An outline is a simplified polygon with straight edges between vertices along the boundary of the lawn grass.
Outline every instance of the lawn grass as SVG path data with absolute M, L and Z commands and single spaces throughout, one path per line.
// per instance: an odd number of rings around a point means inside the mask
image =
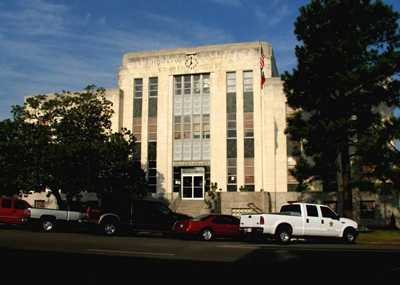
M 358 242 L 363 243 L 363 242 L 368 243 L 372 243 L 393 244 L 398 244 L 400 247 L 400 230 L 372 230 L 368 232 L 360 232 L 358 238 Z

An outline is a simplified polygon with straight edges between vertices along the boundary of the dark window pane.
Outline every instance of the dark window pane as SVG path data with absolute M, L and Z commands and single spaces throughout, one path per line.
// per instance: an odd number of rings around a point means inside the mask
M 230 192 L 236 192 L 237 190 L 237 185 L 233 185 L 229 184 L 227 186 L 227 191 Z
M 254 109 L 253 104 L 253 92 L 245 92 L 244 95 L 244 112 L 253 112 Z
M 244 157 L 247 158 L 253 158 L 254 156 L 254 139 L 252 138 L 248 139 L 244 139 Z
M 154 168 L 149 168 L 148 172 L 148 176 L 151 177 L 155 177 L 157 174 L 157 170 Z
M 141 159 L 141 143 L 135 143 L 135 156 L 136 156 L 134 160 L 140 161 Z
M 134 99 L 134 106 L 133 117 L 141 117 L 142 115 L 142 99 Z
M 244 187 L 244 191 L 249 192 L 254 192 L 255 190 L 255 186 L 253 185 L 245 185 Z
M 291 213 L 298 216 L 301 216 L 301 210 L 300 205 L 284 205 L 283 207 L 282 205 L 280 212 L 283 213 Z
M 15 200 L 15 208 L 18 209 L 25 209 L 29 207 L 29 206 L 25 201 L 19 200 Z
M 156 193 L 156 185 L 148 185 L 149 192 L 152 193 Z
M 156 117 L 157 115 L 157 98 L 149 98 L 149 111 L 148 116 L 151 117 Z
M 312 217 L 318 217 L 318 214 L 317 207 L 312 205 L 307 205 L 306 208 L 307 212 L 307 216 Z
M 154 185 L 158 182 L 157 181 L 156 177 L 149 177 L 148 180 L 148 184 L 150 185 Z
M 157 143 L 155 142 L 149 142 L 148 145 L 148 160 L 156 160 L 157 156 Z
M 236 113 L 236 93 L 228 93 L 227 96 L 227 113 Z
M 326 218 L 337 219 L 337 215 L 330 209 L 327 207 L 322 207 L 324 206 L 320 207 L 321 211 L 323 217 Z
M 237 156 L 237 143 L 236 139 L 231 139 L 227 140 L 227 157 L 230 158 L 236 158 Z

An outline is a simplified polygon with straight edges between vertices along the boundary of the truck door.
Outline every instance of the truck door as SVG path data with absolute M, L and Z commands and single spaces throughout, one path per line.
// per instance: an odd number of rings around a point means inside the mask
M 320 236 L 323 232 L 323 230 L 321 222 L 321 218 L 318 212 L 318 209 L 316 205 L 306 205 L 306 214 L 304 228 L 304 235 L 309 236 Z
M 13 223 L 13 214 L 12 199 L 6 198 L 2 198 L 0 201 L 1 201 L 0 210 L 0 222 L 3 223 Z
M 339 235 L 340 222 L 338 217 L 329 207 L 325 206 L 320 206 L 320 208 L 322 216 L 323 233 L 321 234 L 324 236 L 328 236 L 335 237 Z
M 23 218 L 26 218 L 26 215 L 25 210 L 31 206 L 26 202 L 22 200 L 14 200 L 14 209 L 15 219 L 14 223 L 19 224 L 21 224 Z

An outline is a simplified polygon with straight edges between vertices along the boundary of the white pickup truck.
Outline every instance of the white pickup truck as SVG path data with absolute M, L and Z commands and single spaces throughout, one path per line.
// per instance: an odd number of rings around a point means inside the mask
M 283 205 L 279 213 L 263 214 L 253 214 L 241 215 L 240 222 L 240 229 L 242 233 L 246 235 L 253 234 L 260 234 L 272 236 L 281 243 L 289 243 L 292 237 L 335 237 L 343 239 L 346 243 L 354 243 L 357 237 L 357 230 L 358 226 L 356 222 L 347 218 L 341 218 L 333 211 L 328 207 L 324 205 L 301 203 L 292 203 Z
M 86 213 L 81 212 L 77 211 L 63 210 L 54 209 L 38 208 L 28 208 L 28 221 L 34 225 L 36 229 L 39 229 L 46 232 L 50 232 L 54 230 L 57 224 L 58 225 L 69 223 L 81 223 L 86 221 L 87 217 Z

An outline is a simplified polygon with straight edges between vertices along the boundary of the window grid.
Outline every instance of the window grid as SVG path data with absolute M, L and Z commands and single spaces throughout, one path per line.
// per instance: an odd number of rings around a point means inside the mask
M 243 112 L 244 141 L 244 182 L 246 191 L 254 191 L 254 184 L 255 180 L 254 175 L 254 120 L 253 87 L 253 71 L 243 71 Z
M 157 188 L 157 111 L 158 81 L 158 77 L 149 77 L 148 100 L 148 106 L 149 104 L 148 113 L 148 155 L 147 159 L 148 163 L 147 168 L 147 175 L 148 187 L 150 192 L 155 193 Z
M 210 118 L 209 111 L 209 98 L 210 88 L 209 84 L 210 74 L 194 74 L 192 75 L 179 75 L 174 77 L 174 160 L 205 160 L 209 159 Z
M 227 188 L 227 192 L 232 192 L 237 191 L 237 133 L 236 110 L 236 72 L 226 72 L 226 88 L 227 92 L 226 97 L 227 129 Z

